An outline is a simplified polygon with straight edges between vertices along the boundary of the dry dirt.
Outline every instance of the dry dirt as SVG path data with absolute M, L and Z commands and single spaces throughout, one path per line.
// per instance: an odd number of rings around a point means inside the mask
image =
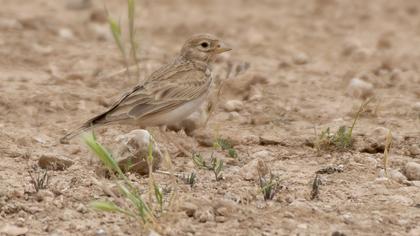
M 172 154 L 176 172 L 185 173 L 196 172 L 199 179 L 193 188 L 179 181 L 177 205 L 159 218 L 161 235 L 420 235 L 420 189 L 418 181 L 407 181 L 403 175 L 406 162 L 420 162 L 420 6 L 419 0 L 392 1 L 380 0 L 277 0 L 216 0 L 210 1 L 138 0 L 137 5 L 137 26 L 143 75 L 148 73 L 176 54 L 185 39 L 194 33 L 207 32 L 223 38 L 234 50 L 219 59 L 215 67 L 215 76 L 224 77 L 228 66 L 238 68 L 248 63 L 251 67 L 237 75 L 231 75 L 218 107 L 203 133 L 209 137 L 226 137 L 234 144 L 239 158 L 231 159 L 225 152 L 215 151 L 216 155 L 225 161 L 224 179 L 216 182 L 212 173 L 194 166 L 190 156 Z M 107 197 L 93 181 L 92 176 L 109 185 L 113 182 L 95 174 L 98 163 L 78 138 L 66 145 L 56 142 L 66 132 L 107 107 L 123 92 L 138 82 L 137 78 L 128 79 L 123 76 L 106 76 L 123 68 L 120 55 L 104 22 L 102 1 L 92 1 L 91 6 L 77 5 L 84 1 L 2 0 L 0 7 L 0 234 L 53 235 L 146 235 L 134 220 L 117 214 L 97 212 L 88 208 L 89 201 Z M 334 131 L 341 125 L 351 125 L 354 114 L 364 97 L 375 96 L 355 126 L 355 147 L 346 151 L 327 150 L 317 151 L 314 147 L 315 134 L 328 127 Z M 28 172 L 44 154 L 70 158 L 75 164 L 64 170 L 49 171 L 50 180 L 47 189 L 35 194 Z M 255 160 L 262 160 L 280 180 L 280 186 L 273 200 L 265 201 L 258 188 Z M 214 148 L 204 146 L 203 136 L 188 137 L 184 134 L 171 132 L 189 151 L 199 151 L 207 158 Z M 101 142 L 112 150 L 117 136 L 136 128 L 116 125 L 96 130 Z M 379 177 L 383 167 L 383 147 L 387 128 L 393 132 L 393 142 L 389 164 L 395 176 L 389 179 Z M 320 175 L 319 198 L 311 200 L 312 184 L 316 171 L 324 167 L 342 165 L 344 171 Z M 125 19 L 125 1 L 105 0 L 105 4 L 113 16 Z M 227 100 L 241 100 L 244 105 L 235 112 L 226 112 L 223 108 Z M 131 175 L 143 191 L 147 188 L 147 177 Z M 162 186 L 170 186 L 170 178 L 163 174 L 154 174 Z M 275 141 L 270 144 L 260 141 L 261 136 Z M 175 146 L 159 140 L 173 151 Z

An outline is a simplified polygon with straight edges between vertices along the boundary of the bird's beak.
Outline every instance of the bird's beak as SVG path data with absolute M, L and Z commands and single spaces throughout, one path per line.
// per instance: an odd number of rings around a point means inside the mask
M 232 50 L 232 49 L 227 46 L 222 42 L 219 42 L 219 43 L 216 49 L 215 50 L 215 54 L 219 54 L 224 52 Z

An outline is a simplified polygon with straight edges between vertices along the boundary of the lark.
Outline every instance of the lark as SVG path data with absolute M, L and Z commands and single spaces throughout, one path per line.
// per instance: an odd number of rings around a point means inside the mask
M 162 127 L 179 123 L 200 107 L 200 106 L 206 99 L 212 82 L 211 71 L 211 64 L 218 54 L 231 50 L 221 40 L 214 36 L 207 34 L 201 34 L 193 36 L 185 42 L 179 54 L 172 62 L 165 65 L 154 72 L 145 80 L 124 94 L 106 111 L 90 119 L 84 123 L 78 128 L 63 137 L 59 140 L 63 143 L 83 132 L 98 126 L 115 123 L 129 123 L 134 124 L 142 128 L 159 126 Z

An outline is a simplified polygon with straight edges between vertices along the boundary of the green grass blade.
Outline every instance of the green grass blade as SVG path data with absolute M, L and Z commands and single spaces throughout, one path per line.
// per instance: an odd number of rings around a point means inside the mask
M 114 40 L 118 47 L 124 59 L 126 59 L 126 55 L 122 40 L 121 38 L 122 32 L 120 24 L 115 21 L 112 17 L 108 16 L 108 23 L 110 27 Z
M 104 201 L 100 200 L 102 201 L 92 201 L 89 205 L 92 209 L 108 212 L 116 212 L 123 213 L 132 217 L 134 217 L 136 216 L 132 213 L 126 210 L 119 207 L 114 203 L 109 201 Z
M 223 150 L 227 150 L 233 148 L 233 147 L 229 142 L 228 140 L 220 138 L 218 138 L 214 144 L 213 143 L 214 148 L 219 148 Z
M 238 156 L 238 155 L 235 149 L 234 148 L 230 148 L 229 150 L 228 148 L 228 155 L 233 158 L 237 158 Z
M 148 150 L 148 159 L 149 165 L 152 165 L 153 161 L 153 140 L 151 135 L 149 139 Z
M 140 69 L 138 63 L 138 59 L 137 52 L 138 46 L 136 42 L 136 33 L 134 24 L 135 16 L 135 0 L 127 0 L 128 10 L 128 20 L 129 28 L 130 48 L 130 54 L 136 66 L 138 77 L 140 74 Z
M 96 154 L 96 155 L 105 166 L 111 171 L 117 172 L 121 177 L 123 174 L 122 170 L 119 167 L 116 161 L 112 156 L 111 153 L 106 150 L 102 145 L 97 142 L 95 137 L 91 132 L 83 135 L 83 139 L 86 144 L 90 149 L 90 150 Z
M 152 217 L 149 213 L 150 213 L 150 209 L 149 208 L 144 202 L 138 194 L 133 192 L 128 189 L 123 185 L 122 184 L 118 184 L 120 190 L 124 195 L 124 196 L 128 198 L 136 208 L 139 215 L 142 219 L 144 223 L 145 222 Z
M 163 209 L 163 196 L 162 192 L 159 187 L 155 182 L 154 184 L 154 189 L 156 201 L 157 201 L 160 207 L 161 212 Z
M 135 1 L 133 0 L 127 0 L 128 10 L 129 29 L 130 34 L 133 34 L 134 32 L 134 26 L 135 10 Z
M 202 168 L 206 167 L 205 161 L 204 160 L 202 156 L 198 153 L 194 153 L 193 152 L 192 159 L 194 163 L 197 167 Z

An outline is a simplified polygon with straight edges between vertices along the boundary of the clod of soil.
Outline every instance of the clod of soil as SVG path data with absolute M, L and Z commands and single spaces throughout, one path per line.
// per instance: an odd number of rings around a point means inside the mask
M 65 157 L 59 156 L 56 154 L 44 154 L 39 158 L 38 163 L 38 164 L 41 168 L 45 169 L 54 170 L 64 170 L 74 164 L 74 161 L 70 160 L 70 159 Z

